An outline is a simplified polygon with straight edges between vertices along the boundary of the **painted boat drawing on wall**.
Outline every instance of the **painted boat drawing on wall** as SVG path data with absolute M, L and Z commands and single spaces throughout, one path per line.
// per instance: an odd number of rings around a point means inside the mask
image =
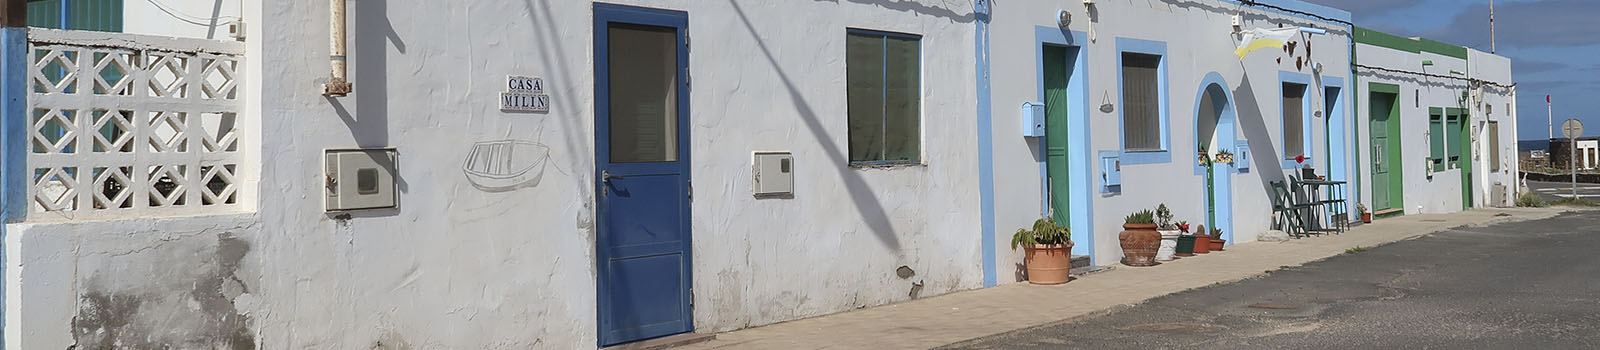
M 533 142 L 518 140 L 494 140 L 474 143 L 463 165 L 463 171 L 473 186 L 481 190 L 493 192 L 503 192 L 521 188 L 537 186 L 542 178 L 549 156 L 549 147 Z

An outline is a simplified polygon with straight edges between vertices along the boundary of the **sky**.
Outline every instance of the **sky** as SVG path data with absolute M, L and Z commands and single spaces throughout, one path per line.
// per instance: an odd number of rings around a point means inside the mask
M 1577 118 L 1585 123 L 1585 136 L 1600 136 L 1600 75 L 1600 0 L 1494 0 L 1496 53 L 1511 58 L 1513 78 L 1518 85 L 1518 138 L 1524 140 L 1548 138 L 1545 96 L 1551 95 L 1554 123 L 1558 126 L 1564 119 Z M 1351 11 L 1356 25 L 1405 37 L 1422 37 L 1491 52 L 1488 18 L 1489 0 L 1304 0 L 1310 2 Z

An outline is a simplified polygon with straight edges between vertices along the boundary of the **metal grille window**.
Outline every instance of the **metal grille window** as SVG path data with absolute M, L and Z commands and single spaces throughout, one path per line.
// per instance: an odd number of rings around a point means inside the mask
M 1305 113 L 1305 103 L 1306 85 L 1293 83 L 1284 83 L 1282 89 L 1282 109 L 1284 150 L 1285 159 L 1294 159 L 1305 154 Z
M 1162 56 L 1155 55 L 1124 52 L 1122 63 L 1122 89 L 1124 108 L 1123 118 L 1124 148 L 1129 151 L 1155 151 L 1162 150 L 1160 111 L 1159 67 Z
M 888 164 L 911 164 L 920 162 L 920 36 L 850 29 L 847 34 L 846 50 L 848 129 L 850 163 L 857 165 Z

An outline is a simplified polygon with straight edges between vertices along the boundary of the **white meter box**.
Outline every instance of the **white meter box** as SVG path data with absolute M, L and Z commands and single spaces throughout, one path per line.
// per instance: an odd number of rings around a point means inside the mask
M 393 149 L 347 149 L 325 151 L 326 161 L 326 211 L 396 208 L 398 200 L 395 181 L 397 166 L 397 151 Z
M 757 196 L 777 196 L 792 195 L 794 179 L 793 172 L 793 155 L 789 152 L 758 152 L 753 153 L 753 172 L 752 177 L 753 193 Z

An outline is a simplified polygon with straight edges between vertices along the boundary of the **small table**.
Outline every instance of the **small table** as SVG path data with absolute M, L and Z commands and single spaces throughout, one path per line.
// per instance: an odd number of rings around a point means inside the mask
M 1347 204 L 1344 194 L 1346 181 L 1334 181 L 1317 179 L 1300 180 L 1301 185 L 1305 186 L 1310 196 L 1311 202 L 1320 206 L 1325 215 L 1329 218 L 1334 229 L 1340 232 L 1347 230 L 1349 221 Z M 1319 199 L 1322 188 L 1327 188 L 1327 199 Z M 1323 223 L 1319 220 L 1315 220 L 1319 230 Z

